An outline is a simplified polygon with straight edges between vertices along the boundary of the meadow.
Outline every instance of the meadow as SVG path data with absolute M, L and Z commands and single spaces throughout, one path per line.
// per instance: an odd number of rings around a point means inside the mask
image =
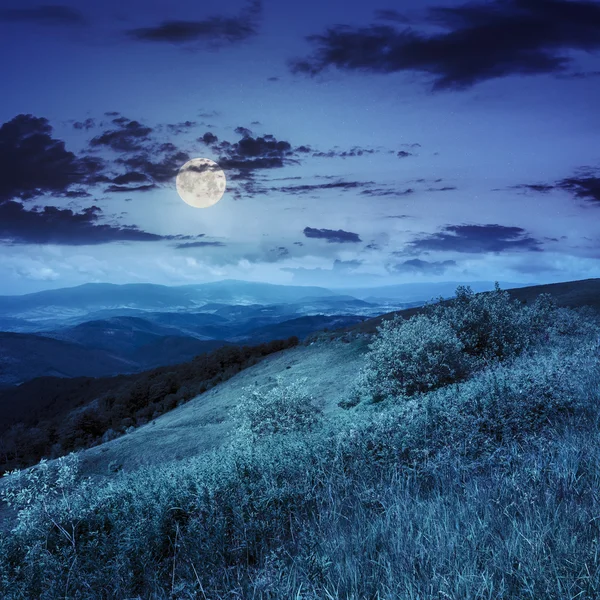
M 72 453 L 25 470 L 9 472 L 3 479 L 2 497 L 17 513 L 9 531 L 0 534 L 0 597 L 8 599 L 289 599 L 370 600 L 481 599 L 591 599 L 600 597 L 600 561 L 598 545 L 600 522 L 600 320 L 596 311 L 558 307 L 547 293 L 524 305 L 497 287 L 494 292 L 476 294 L 460 286 L 452 302 L 432 303 L 409 319 L 396 318 L 381 322 L 347 395 L 338 403 L 339 410 L 325 413 L 308 380 L 284 371 L 267 393 L 247 386 L 230 414 L 236 432 L 225 446 L 195 456 L 117 473 L 102 483 L 80 474 L 81 453 Z

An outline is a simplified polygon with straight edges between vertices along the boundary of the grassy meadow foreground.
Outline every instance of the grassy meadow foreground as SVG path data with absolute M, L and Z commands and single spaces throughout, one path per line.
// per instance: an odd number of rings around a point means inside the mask
M 185 435 L 178 461 L 161 454 L 151 423 L 106 444 L 7 474 L 2 480 L 1 497 L 16 511 L 8 530 L 0 535 L 0 597 L 8 599 L 297 599 L 389 600 L 400 599 L 591 599 L 600 597 L 600 346 L 600 319 L 594 310 L 559 308 L 546 293 L 523 305 L 501 290 L 480 294 L 459 286 L 453 301 L 433 304 L 408 319 L 396 318 L 382 322 L 367 348 L 363 337 L 328 344 L 329 359 L 304 372 L 293 363 L 309 347 L 286 349 L 226 381 L 239 395 L 224 414 L 206 404 L 202 417 L 213 430 L 214 444 L 203 446 L 201 429 L 195 453 L 190 428 L 163 430 L 163 436 Z M 261 388 L 256 380 L 267 360 L 278 361 L 280 377 Z M 181 419 L 192 403 L 158 417 L 154 427 Z M 121 468 L 113 468 L 120 445 L 128 448 Z M 335 377 L 354 376 L 338 383 L 344 394 L 334 394 Z M 155 454 L 132 469 L 136 455 Z M 332 360 L 336 353 L 350 367 L 345 371 Z

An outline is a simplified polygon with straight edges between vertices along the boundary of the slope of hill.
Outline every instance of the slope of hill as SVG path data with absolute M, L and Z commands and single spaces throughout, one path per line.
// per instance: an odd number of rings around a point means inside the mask
M 139 367 L 136 363 L 95 348 L 89 348 L 75 343 L 47 338 L 30 334 L 10 333 L 0 332 L 0 386 L 15 385 L 23 381 L 42 376 L 73 377 L 84 375 L 96 377 L 119 373 L 131 373 Z
M 326 414 L 332 414 L 343 410 L 336 405 L 340 399 L 345 398 L 364 360 L 370 338 L 384 317 L 390 318 L 397 313 L 408 318 L 424 309 L 417 307 L 373 318 L 352 326 L 313 336 L 323 341 L 316 344 L 301 345 L 269 356 L 201 395 L 125 436 L 87 450 L 83 453 L 84 473 L 101 477 L 109 476 L 108 464 L 119 465 L 125 470 L 132 470 L 141 465 L 157 464 L 181 459 L 211 448 L 217 448 L 227 440 L 232 427 L 228 412 L 239 402 L 247 386 L 266 391 L 274 385 L 278 375 L 284 374 L 286 381 L 307 376 L 307 385 L 311 393 L 321 404 Z M 541 293 L 551 293 L 559 306 L 593 306 L 600 314 L 600 279 L 561 283 L 508 291 L 514 298 L 531 302 Z M 340 338 L 348 338 L 348 332 L 353 333 L 351 342 L 345 343 Z
M 311 392 L 321 405 L 326 415 L 342 411 L 337 402 L 346 397 L 350 385 L 364 360 L 364 354 L 368 351 L 366 339 L 358 339 L 351 343 L 316 344 L 307 346 L 301 345 L 266 357 L 259 363 L 246 369 L 201 395 L 124 436 L 85 451 L 82 455 L 85 475 L 110 476 L 109 465 L 115 465 L 126 470 L 133 470 L 142 465 L 160 464 L 189 457 L 211 448 L 217 448 L 228 442 L 233 423 L 229 415 L 230 411 L 242 398 L 245 388 L 250 387 L 259 390 L 268 390 L 274 386 L 278 375 L 285 373 L 286 380 L 306 377 Z
M 524 303 L 531 303 L 542 293 L 550 294 L 558 306 L 576 308 L 588 306 L 600 315 L 600 278 L 596 278 L 569 282 L 540 285 L 504 290 L 509 293 L 511 297 Z M 327 335 L 338 337 L 342 336 L 349 332 L 374 335 L 382 321 L 391 319 L 397 314 L 407 319 L 416 314 L 422 313 L 425 308 L 421 305 L 416 307 L 385 313 L 352 326 L 343 328 Z M 446 304 L 453 299 L 448 298 L 441 303 Z

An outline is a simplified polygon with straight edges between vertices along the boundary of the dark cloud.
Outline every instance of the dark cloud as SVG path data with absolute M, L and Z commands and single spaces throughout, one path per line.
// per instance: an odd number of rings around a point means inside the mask
M 175 249 L 195 248 L 202 247 L 207 247 L 211 246 L 216 247 L 222 247 L 227 245 L 222 242 L 216 241 L 211 242 L 209 241 L 198 241 L 196 242 L 182 243 L 175 245 Z
M 449 260 L 438 262 L 430 262 L 418 259 L 411 259 L 395 265 L 391 269 L 397 273 L 425 273 L 429 275 L 442 275 L 450 267 L 456 266 L 456 262 L 453 260 Z
M 106 193 L 118 193 L 125 192 L 142 191 L 140 192 L 150 191 L 158 187 L 154 184 L 144 184 L 146 185 L 130 186 L 109 185 L 104 191 Z
M 276 255 L 275 259 L 282 259 L 286 257 L 290 254 L 289 250 L 286 248 L 281 246 L 281 247 L 274 248 L 270 250 L 270 252 Z
M 73 123 L 73 127 L 76 129 L 81 130 L 88 130 L 93 128 L 96 124 L 94 119 L 92 118 L 87 118 L 85 121 L 81 122 L 77 121 Z
M 118 185 L 126 185 L 134 183 L 140 183 L 147 182 L 148 178 L 146 174 L 135 172 L 128 172 L 128 173 L 120 175 L 116 177 L 111 182 Z
M 330 243 L 355 243 L 362 242 L 358 234 L 341 230 L 318 229 L 309 227 L 307 227 L 302 231 L 307 238 L 325 239 Z
M 182 151 L 172 151 L 161 157 L 154 154 L 149 151 L 126 158 L 118 158 L 115 162 L 135 171 L 144 174 L 152 181 L 158 183 L 165 183 L 170 181 L 175 178 L 181 166 L 190 159 L 189 155 Z
M 443 186 L 445 187 L 437 188 L 427 188 L 426 192 L 427 191 L 431 192 L 434 191 L 452 191 L 457 189 L 457 187 L 453 186 Z
M 343 158 L 361 156 L 365 154 L 372 154 L 380 152 L 380 150 L 363 148 L 356 146 L 347 151 L 342 151 L 330 150 L 326 152 L 322 151 L 317 152 L 313 152 L 312 157 L 330 158 L 339 157 Z M 298 151 L 305 152 L 310 151 L 310 147 L 302 146 L 296 150 Z
M 516 189 L 522 189 L 529 190 L 541 193 L 546 193 L 555 189 L 555 185 L 541 184 L 517 184 L 519 185 L 511 186 L 511 188 Z
M 406 158 L 404 157 L 412 156 L 412 154 L 406 151 L 400 150 L 402 151 L 398 151 L 396 155 L 400 158 Z
M 377 188 L 373 188 L 371 189 L 367 189 L 360 192 L 361 195 L 374 196 L 380 197 L 387 196 L 398 196 L 409 195 L 414 193 L 414 189 L 410 188 L 400 191 L 400 190 Z
M 385 217 L 385 218 L 390 219 L 401 219 L 412 218 L 408 215 L 390 215 Z
M 362 182 L 352 181 L 340 181 L 336 182 L 319 184 L 307 184 L 292 186 L 284 186 L 275 188 L 277 191 L 294 194 L 299 194 L 308 193 L 317 190 L 339 189 L 343 190 L 354 189 L 374 184 L 373 181 Z
M 232 182 L 238 181 L 240 186 L 231 189 L 234 199 L 242 199 L 242 192 L 249 197 L 267 193 L 268 189 L 258 184 L 256 180 L 256 173 L 264 170 L 280 168 L 287 164 L 298 164 L 299 161 L 294 158 L 295 154 L 289 142 L 282 140 L 277 140 L 271 133 L 263 136 L 253 137 L 249 129 L 239 127 L 235 129 L 242 137 L 238 142 L 232 143 L 226 140 L 212 144 L 212 150 L 220 154 L 217 161 L 220 167 L 226 172 L 228 180 Z
M 76 26 L 85 25 L 86 21 L 81 12 L 73 8 L 61 5 L 42 5 L 35 8 L 15 9 L 6 9 L 0 10 L 0 21 L 33 23 L 55 25 L 67 25 Z
M 239 135 L 243 136 L 244 138 L 252 136 L 252 131 L 249 129 L 242 126 L 237 126 L 234 131 Z
M 584 172 L 579 176 L 571 177 L 560 180 L 557 184 L 557 187 L 573 194 L 576 198 L 598 203 L 600 203 L 600 177 L 593 175 L 591 171 Z
M 600 48 L 600 3 L 582 0 L 507 0 L 503 2 L 470 3 L 455 7 L 434 7 L 427 10 L 429 24 L 442 26 L 446 31 L 427 36 L 410 28 L 399 30 L 387 25 L 375 25 L 355 28 L 342 25 L 332 26 L 323 34 L 312 35 L 306 38 L 316 46 L 315 54 L 307 60 L 291 60 L 288 65 L 293 73 L 303 73 L 313 76 L 332 66 L 340 69 L 390 73 L 402 71 L 421 71 L 434 75 L 433 90 L 465 89 L 486 80 L 512 75 L 526 75 L 550 73 L 562 74 L 572 61 L 570 54 L 583 50 L 589 53 Z
M 93 184 L 106 179 L 101 173 L 104 168 L 104 161 L 96 157 L 86 156 L 79 158 L 72 152 L 66 150 L 64 141 L 52 137 L 52 128 L 47 119 L 35 117 L 30 114 L 21 114 L 0 126 L 0 203 L 14 198 L 29 199 L 47 193 L 58 195 L 66 194 L 70 186 L 77 184 Z
M 210 145 L 214 144 L 218 141 L 218 137 L 211 132 L 206 132 L 202 137 L 197 139 L 197 141 L 205 143 L 206 145 Z
M 234 17 L 215 16 L 201 21 L 185 20 L 179 20 L 165 21 L 155 27 L 139 28 L 126 32 L 132 40 L 164 43 L 182 44 L 196 41 L 223 42 L 231 43 L 241 41 L 256 35 L 257 31 L 257 19 L 260 14 L 262 6 L 261 0 L 253 0 L 238 16 Z
M 197 122 L 187 120 L 184 122 L 173 124 L 167 124 L 166 127 L 170 134 L 174 135 L 178 135 L 184 133 L 197 126 Z
M 412 241 L 407 244 L 407 251 L 411 253 L 423 251 L 450 251 L 470 253 L 502 252 L 508 250 L 516 250 L 541 251 L 541 243 L 537 240 L 528 236 L 524 229 L 517 227 L 508 227 L 495 224 L 485 225 L 466 225 L 446 226 L 441 232 L 429 235 L 425 235 Z
M 518 189 L 524 189 L 540 193 L 547 193 L 553 190 L 562 190 L 567 192 L 576 198 L 595 203 L 600 203 L 600 169 L 593 169 L 585 167 L 580 169 L 576 175 L 559 180 L 552 184 L 545 184 L 541 183 L 535 184 L 519 184 L 511 187 Z
M 105 146 L 110 148 L 115 151 L 124 152 L 132 152 L 142 150 L 150 140 L 153 129 L 149 127 L 141 125 L 138 121 L 128 119 L 124 117 L 113 119 L 113 123 L 118 124 L 120 128 L 107 131 L 100 135 L 93 138 L 90 142 L 91 147 Z
M 95 205 L 77 212 L 52 206 L 48 206 L 35 210 L 28 210 L 19 202 L 9 201 L 0 204 L 0 240 L 15 244 L 51 244 L 76 245 L 95 245 L 118 241 L 155 241 L 186 238 L 178 236 L 161 236 L 143 231 L 133 226 L 120 226 L 100 223 L 101 209 Z

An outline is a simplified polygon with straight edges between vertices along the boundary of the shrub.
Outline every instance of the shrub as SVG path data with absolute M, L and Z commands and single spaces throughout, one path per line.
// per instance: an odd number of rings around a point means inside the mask
M 358 376 L 350 397 L 354 402 L 357 396 L 368 396 L 373 403 L 395 396 L 411 396 L 418 393 L 427 392 L 452 382 L 462 379 L 468 375 L 470 369 L 468 357 L 462 352 L 463 345 L 450 325 L 436 315 L 422 315 L 417 315 L 406 321 L 397 315 L 391 320 L 384 321 L 378 329 L 378 334 L 369 346 L 370 351 L 366 356 L 366 363 Z
M 462 343 L 464 352 L 482 363 L 491 360 L 501 360 L 518 354 L 528 346 L 539 329 L 549 325 L 549 317 L 552 307 L 549 294 L 537 300 L 533 308 L 526 311 L 517 300 L 511 300 L 509 293 L 501 290 L 497 281 L 494 291 L 475 295 L 469 286 L 457 286 L 455 299 L 447 305 L 438 304 L 426 306 L 429 314 L 438 316 L 450 325 Z
M 296 380 L 284 386 L 283 379 L 280 375 L 277 379 L 277 385 L 266 393 L 253 388 L 245 388 L 246 393 L 242 397 L 237 407 L 231 412 L 238 426 L 238 433 L 242 436 L 258 437 L 270 434 L 281 433 L 285 434 L 294 431 L 310 430 L 317 424 L 323 411 L 314 404 L 314 399 L 305 389 L 306 377 Z

